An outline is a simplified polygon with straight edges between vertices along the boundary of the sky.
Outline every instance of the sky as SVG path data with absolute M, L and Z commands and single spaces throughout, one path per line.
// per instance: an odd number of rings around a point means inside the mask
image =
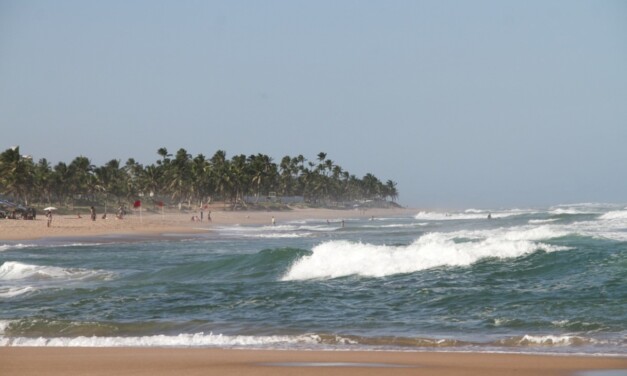
M 627 203 L 627 2 L 620 0 L 475 1 L 365 0 L 164 1 L 0 0 L 0 151 L 19 144 L 21 152 L 56 163 L 85 155 L 96 165 L 132 158 L 145 165 L 154 163 L 162 146 L 173 154 L 180 148 L 210 157 L 218 150 L 225 150 L 228 158 L 240 154 L 267 154 L 277 162 L 286 155 L 315 159 L 319 151 L 356 176 L 372 173 L 383 181 L 396 181 L 401 205 L 419 208 L 523 208 L 587 202 Z

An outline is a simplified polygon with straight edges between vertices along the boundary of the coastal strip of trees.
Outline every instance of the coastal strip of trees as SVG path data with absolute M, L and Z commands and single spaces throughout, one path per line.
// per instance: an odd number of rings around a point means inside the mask
M 0 195 L 24 205 L 48 205 L 73 206 L 76 200 L 98 203 L 114 202 L 123 205 L 141 198 L 152 200 L 156 203 L 179 204 L 194 206 L 216 201 L 222 201 L 234 207 L 250 204 L 250 198 L 271 197 L 279 199 L 283 197 L 302 197 L 303 202 L 310 205 L 332 206 L 341 203 L 396 200 L 398 195 L 395 181 L 388 180 L 384 183 L 370 173 L 359 178 L 345 170 L 321 152 L 312 161 L 300 155 L 295 157 L 285 156 L 278 163 L 266 154 L 245 155 L 241 154 L 228 158 L 225 151 L 219 149 L 210 159 L 201 154 L 193 156 L 182 148 L 172 155 L 165 147 L 157 150 L 158 159 L 150 165 L 142 165 L 132 158 L 123 163 L 117 159 L 113 159 L 101 166 L 94 166 L 86 156 L 78 156 L 69 163 L 59 162 L 53 166 L 44 157 L 36 163 L 31 156 L 21 154 L 19 147 L 11 147 L 0 154 Z

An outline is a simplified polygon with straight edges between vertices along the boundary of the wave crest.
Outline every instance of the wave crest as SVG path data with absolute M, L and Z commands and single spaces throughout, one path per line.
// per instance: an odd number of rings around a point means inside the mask
M 550 237 L 551 232 L 540 229 L 534 229 L 530 233 L 511 232 L 472 241 L 458 241 L 458 234 L 430 233 L 422 236 L 411 244 L 404 246 L 393 246 L 351 242 L 342 240 L 325 242 L 313 248 L 312 254 L 302 257 L 294 263 L 281 279 L 284 281 L 318 279 L 329 279 L 355 275 L 367 277 L 383 277 L 396 274 L 410 273 L 431 268 L 449 266 L 467 266 L 485 258 L 513 258 L 523 256 L 539 250 L 554 251 L 568 249 L 533 241 L 536 239 Z

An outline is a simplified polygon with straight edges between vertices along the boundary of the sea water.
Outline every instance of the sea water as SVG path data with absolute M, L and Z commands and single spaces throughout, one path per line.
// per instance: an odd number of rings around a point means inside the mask
M 284 349 L 524 352 L 627 355 L 627 209 L 626 205 L 580 204 L 537 209 L 471 210 L 452 212 L 422 211 L 406 217 L 354 219 L 345 211 L 344 225 L 339 221 L 304 220 L 268 226 L 206 226 L 208 232 L 197 235 L 167 234 L 157 240 L 108 236 L 83 240 L 56 239 L 0 243 L 0 346 L 67 346 L 198 347 Z

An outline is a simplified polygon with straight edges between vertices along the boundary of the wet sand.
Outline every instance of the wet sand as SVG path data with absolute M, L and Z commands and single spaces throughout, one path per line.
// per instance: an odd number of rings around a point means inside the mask
M 614 372 L 596 372 L 589 375 L 614 375 L 627 373 L 627 358 L 467 353 L 394 352 L 291 351 L 195 349 L 137 348 L 7 348 L 0 348 L 0 374 L 29 376 L 34 375 L 64 376 L 127 375 L 141 376 L 178 375 L 320 375 L 432 375 L 437 376 L 460 375 L 476 376 L 505 375 L 587 375 L 589 371 L 614 370 Z

